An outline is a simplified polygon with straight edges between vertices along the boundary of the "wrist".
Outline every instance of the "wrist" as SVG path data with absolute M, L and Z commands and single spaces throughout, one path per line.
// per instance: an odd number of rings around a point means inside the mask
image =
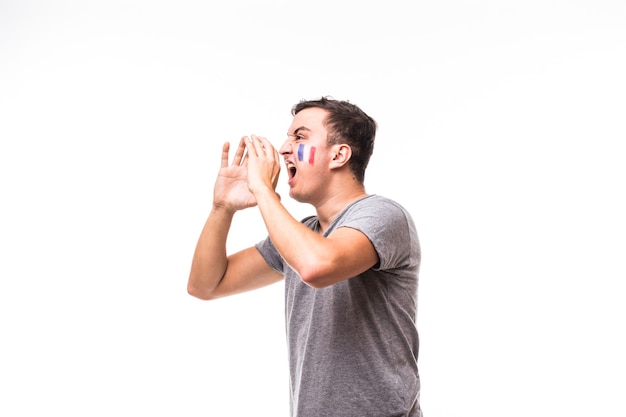
M 211 213 L 217 215 L 221 217 L 233 217 L 236 210 L 232 209 L 225 205 L 213 203 Z
M 257 204 L 262 204 L 263 202 L 280 201 L 280 197 L 275 190 L 268 187 L 263 187 L 263 188 L 255 191 L 254 194 Z

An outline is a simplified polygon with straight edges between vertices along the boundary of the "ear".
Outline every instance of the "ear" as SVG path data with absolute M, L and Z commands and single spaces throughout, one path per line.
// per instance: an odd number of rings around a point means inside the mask
M 332 151 L 332 155 L 330 163 L 330 168 L 333 169 L 339 168 L 347 164 L 351 157 L 352 153 L 351 147 L 346 144 L 338 144 L 333 146 Z

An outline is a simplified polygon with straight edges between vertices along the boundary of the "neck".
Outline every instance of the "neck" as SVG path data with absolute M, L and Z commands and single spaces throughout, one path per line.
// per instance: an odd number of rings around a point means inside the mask
M 320 203 L 315 205 L 317 215 L 322 231 L 326 230 L 341 211 L 342 211 L 350 204 L 368 195 L 365 191 L 364 187 L 362 185 L 352 189 L 341 191 L 327 195 Z

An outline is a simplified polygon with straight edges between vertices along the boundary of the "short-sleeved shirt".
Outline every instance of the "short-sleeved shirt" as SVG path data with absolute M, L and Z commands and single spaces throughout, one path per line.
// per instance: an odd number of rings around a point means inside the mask
M 403 416 L 418 417 L 422 415 L 419 402 L 420 382 L 417 364 L 419 343 L 416 321 L 418 276 L 421 254 L 416 228 L 410 214 L 398 203 L 388 198 L 376 195 L 370 195 L 352 203 L 340 213 L 325 232 L 326 237 L 339 227 L 349 227 L 360 231 L 369 238 L 379 257 L 378 264 L 359 275 L 324 288 L 316 289 L 305 284 L 294 270 L 285 262 L 268 237 L 256 246 L 271 267 L 285 276 L 285 313 L 290 375 L 291 413 L 292 417 L 372 417 Z M 316 215 L 303 219 L 301 223 L 316 231 L 320 225 Z M 307 247 L 302 247 L 302 256 L 307 256 Z

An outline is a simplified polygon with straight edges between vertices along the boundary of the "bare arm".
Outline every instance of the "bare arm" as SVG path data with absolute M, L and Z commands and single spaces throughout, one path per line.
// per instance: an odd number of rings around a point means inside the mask
M 324 237 L 312 231 L 292 217 L 283 207 L 275 193 L 267 191 L 257 193 L 258 203 L 271 239 L 278 251 L 285 260 L 300 276 L 303 281 L 314 288 L 323 288 L 358 275 L 375 265 L 378 261 L 378 256 L 370 240 L 360 231 L 345 227 L 339 228 L 332 232 L 328 237 Z
M 247 172 L 244 153 L 245 149 L 245 138 L 242 138 L 235 154 L 232 165 L 228 166 L 229 143 L 223 145 L 221 167 L 215 184 L 213 206 L 212 210 L 205 224 L 197 243 L 193 258 L 187 287 L 189 294 L 204 300 L 217 298 L 258 288 L 280 280 L 282 276 L 268 266 L 254 246 L 227 257 L 226 248 L 226 240 L 236 211 L 256 205 L 254 197 L 249 191 L 247 185 Z
M 279 281 L 283 278 L 282 275 L 270 268 L 255 247 L 245 249 L 230 256 L 226 256 L 226 238 L 232 221 L 233 215 L 214 209 L 207 220 L 197 244 L 192 263 L 187 289 L 190 294 L 200 299 L 209 300 L 232 295 L 256 289 Z

